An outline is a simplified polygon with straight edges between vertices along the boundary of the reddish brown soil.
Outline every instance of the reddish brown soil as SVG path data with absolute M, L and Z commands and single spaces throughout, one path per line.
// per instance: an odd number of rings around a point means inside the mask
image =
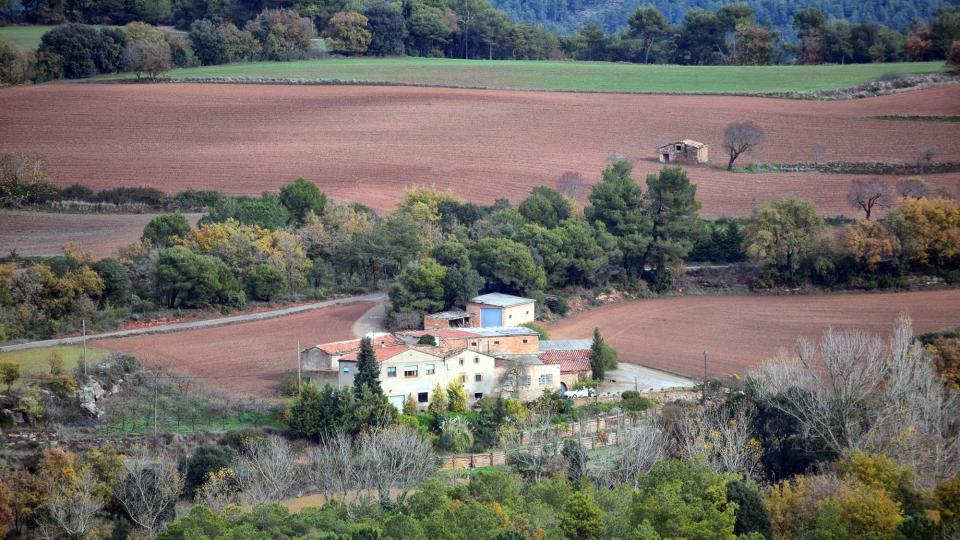
M 249 395 L 268 397 L 274 395 L 281 373 L 296 371 L 296 348 L 298 339 L 303 347 L 323 342 L 354 338 L 351 331 L 355 321 L 375 304 L 369 302 L 327 308 L 269 320 L 174 333 L 92 341 L 89 345 L 133 354 L 146 366 L 168 368 L 181 375 L 196 377 L 210 387 L 241 397 Z
M 960 290 L 928 292 L 813 296 L 687 297 L 639 301 L 605 306 L 564 319 L 550 328 L 551 336 L 560 339 L 590 337 L 593 327 L 599 327 L 604 338 L 618 350 L 621 361 L 645 365 L 700 379 L 703 375 L 703 352 L 708 351 L 708 371 L 711 377 L 742 375 L 762 361 L 775 357 L 782 348 L 792 352 L 797 336 L 818 338 L 826 328 L 862 328 L 887 335 L 897 314 L 903 310 L 913 318 L 915 333 L 938 331 L 960 325 Z
M 155 215 L 149 214 L 75 214 L 23 211 L 0 211 L 0 253 L 6 255 L 12 249 L 23 255 L 55 255 L 61 253 L 61 247 L 68 242 L 77 242 L 98 257 L 106 257 L 115 254 L 116 248 L 137 241 L 144 227 Z M 187 214 L 190 224 L 195 226 L 202 214 Z
M 960 123 L 896 122 L 868 119 L 875 115 L 960 115 L 960 84 L 864 100 L 821 102 L 728 96 L 624 95 L 347 86 L 191 85 L 136 85 L 60 84 L 3 89 L 0 95 L 0 151 L 20 151 L 45 155 L 63 185 L 78 181 L 99 188 L 121 185 L 151 185 L 170 192 L 192 187 L 250 194 L 275 189 L 299 175 L 315 181 L 334 198 L 359 201 L 379 210 L 389 209 L 408 185 L 432 184 L 481 203 L 505 196 L 516 200 L 538 184 L 552 185 L 564 171 L 577 171 L 594 183 L 611 153 L 640 158 L 637 177 L 661 167 L 653 159 L 657 142 L 686 137 L 710 143 L 713 162 L 723 163 L 721 144 L 724 126 L 733 121 L 753 120 L 767 134 L 762 150 L 743 159 L 769 163 L 811 160 L 818 144 L 825 160 L 915 162 L 922 147 L 936 148 L 936 159 L 960 162 Z M 711 168 L 695 167 L 690 170 L 706 215 L 746 214 L 754 202 L 792 193 L 813 200 L 828 214 L 852 213 L 843 200 L 851 177 L 831 174 L 731 174 Z M 929 175 L 932 184 L 954 190 L 960 174 Z

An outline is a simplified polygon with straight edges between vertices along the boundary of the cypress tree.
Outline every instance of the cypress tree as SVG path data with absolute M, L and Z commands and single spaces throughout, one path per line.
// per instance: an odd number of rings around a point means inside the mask
M 370 338 L 366 337 L 361 339 L 361 347 L 358 355 L 357 370 L 353 385 L 356 396 L 361 397 L 364 387 L 368 388 L 375 394 L 382 394 L 382 390 L 379 379 L 379 366 L 377 362 L 374 349 Z
M 592 379 L 601 381 L 604 380 L 605 373 L 604 356 L 603 352 L 604 346 L 604 342 L 602 337 L 598 328 L 595 328 L 592 346 L 591 345 L 590 362 L 592 373 Z

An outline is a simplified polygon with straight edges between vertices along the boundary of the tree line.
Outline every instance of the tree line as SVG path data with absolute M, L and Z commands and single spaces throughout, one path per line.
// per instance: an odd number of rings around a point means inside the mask
M 138 314 L 197 308 L 237 309 L 248 303 L 320 298 L 331 293 L 357 293 L 390 285 L 389 323 L 397 328 L 418 327 L 424 313 L 458 307 L 477 293 L 500 292 L 537 298 L 540 315 L 565 315 L 567 297 L 611 287 L 635 293 L 672 291 L 687 261 L 734 262 L 748 260 L 758 264 L 750 285 L 756 290 L 807 285 L 827 289 L 898 288 L 913 275 L 935 276 L 949 283 L 960 283 L 960 244 L 955 233 L 960 204 L 948 194 L 933 191 L 920 179 L 904 180 L 894 192 L 873 199 L 868 183 L 851 188 L 851 206 L 862 209 L 858 201 L 886 210 L 882 219 L 865 211 L 865 219 L 848 223 L 842 234 L 829 234 L 825 220 L 812 203 L 790 198 L 759 203 L 748 217 L 712 221 L 700 217 L 696 188 L 682 167 L 666 167 L 638 183 L 629 162 L 617 161 L 603 170 L 600 182 L 590 187 L 578 175 L 564 175 L 554 188 L 539 185 L 515 207 L 506 198 L 487 206 L 468 203 L 451 193 L 423 187 L 409 189 L 393 212 L 383 217 L 358 203 L 345 204 L 329 201 L 314 183 L 300 179 L 255 199 L 192 193 L 182 198 L 206 200 L 211 207 L 195 228 L 178 212 L 157 215 L 145 228 L 140 242 L 120 249 L 116 257 L 96 260 L 77 245 L 66 246 L 62 256 L 24 259 L 12 253 L 0 266 L 0 322 L 7 339 L 49 336 L 74 330 L 85 317 L 96 329 Z M 0 181 L 0 200 L 24 193 L 50 193 L 43 176 L 17 174 Z
M 162 17 L 147 18 L 154 22 L 176 22 L 181 32 L 161 30 L 140 22 L 129 22 L 123 29 L 72 24 L 49 31 L 37 51 L 22 52 L 11 44 L 0 41 L 0 82 L 11 85 L 26 81 L 41 82 L 61 77 L 74 78 L 124 71 L 155 76 L 172 68 L 262 60 L 286 60 L 316 57 L 325 53 L 313 47 L 311 40 L 319 33 L 330 50 L 338 54 L 382 56 L 399 55 L 499 59 L 571 59 L 687 65 L 744 65 L 895 62 L 945 59 L 954 66 L 960 63 L 960 7 L 942 7 L 928 19 L 917 18 L 900 31 L 871 21 L 855 23 L 842 19 L 829 19 L 816 6 L 794 13 L 791 23 L 798 39 L 786 40 L 768 23 L 761 23 L 755 10 L 746 3 L 725 4 L 713 10 L 689 9 L 679 23 L 673 23 L 655 6 L 639 7 L 630 14 L 626 28 L 608 33 L 597 23 L 588 24 L 574 34 L 560 35 L 530 23 L 516 23 L 486 0 L 449 0 L 433 3 L 417 0 L 390 3 L 375 2 L 359 7 L 332 2 L 311 2 L 254 11 L 244 3 L 179 2 Z M 25 17 L 36 22 L 52 21 L 125 22 L 131 17 L 89 13 L 62 1 L 48 7 L 39 1 Z

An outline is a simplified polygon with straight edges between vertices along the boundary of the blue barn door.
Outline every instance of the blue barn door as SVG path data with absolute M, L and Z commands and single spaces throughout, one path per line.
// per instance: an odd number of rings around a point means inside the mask
M 502 325 L 502 312 L 500 308 L 481 308 L 481 327 L 493 327 Z

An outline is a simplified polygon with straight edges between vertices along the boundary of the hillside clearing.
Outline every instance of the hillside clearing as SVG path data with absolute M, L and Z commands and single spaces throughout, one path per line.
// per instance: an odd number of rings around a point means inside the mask
M 851 87 L 870 82 L 890 73 L 913 75 L 944 71 L 943 62 L 925 62 L 807 66 L 699 66 L 653 65 L 601 62 L 549 61 L 498 61 L 408 57 L 365 58 L 337 58 L 288 62 L 257 62 L 188 68 L 171 71 L 168 76 L 175 79 L 192 78 L 272 78 L 317 81 L 345 81 L 357 83 L 381 83 L 478 88 L 645 93 L 754 93 L 801 92 Z M 133 75 L 126 74 L 118 77 L 127 79 Z
M 63 361 L 63 368 L 66 373 L 72 373 L 78 364 L 82 362 L 83 349 L 79 346 L 61 346 L 3 353 L 0 353 L 0 363 L 10 362 L 19 365 L 22 379 L 35 379 L 49 373 L 50 367 L 48 361 L 54 353 L 59 353 Z M 92 347 L 87 347 L 87 359 L 88 365 L 99 362 L 110 355 L 111 351 L 104 349 Z
M 860 328 L 887 335 L 898 312 L 905 312 L 913 319 L 915 335 L 956 327 L 960 318 L 960 289 L 930 292 L 792 296 L 682 297 L 638 301 L 606 306 L 571 316 L 550 326 L 551 336 L 557 339 L 582 337 L 586 331 L 598 326 L 607 341 L 618 350 L 621 361 L 639 364 L 703 380 L 703 352 L 708 351 L 708 372 L 710 377 L 743 376 L 762 361 L 775 357 L 781 349 L 791 351 L 798 335 L 817 339 L 830 325 L 836 328 Z

